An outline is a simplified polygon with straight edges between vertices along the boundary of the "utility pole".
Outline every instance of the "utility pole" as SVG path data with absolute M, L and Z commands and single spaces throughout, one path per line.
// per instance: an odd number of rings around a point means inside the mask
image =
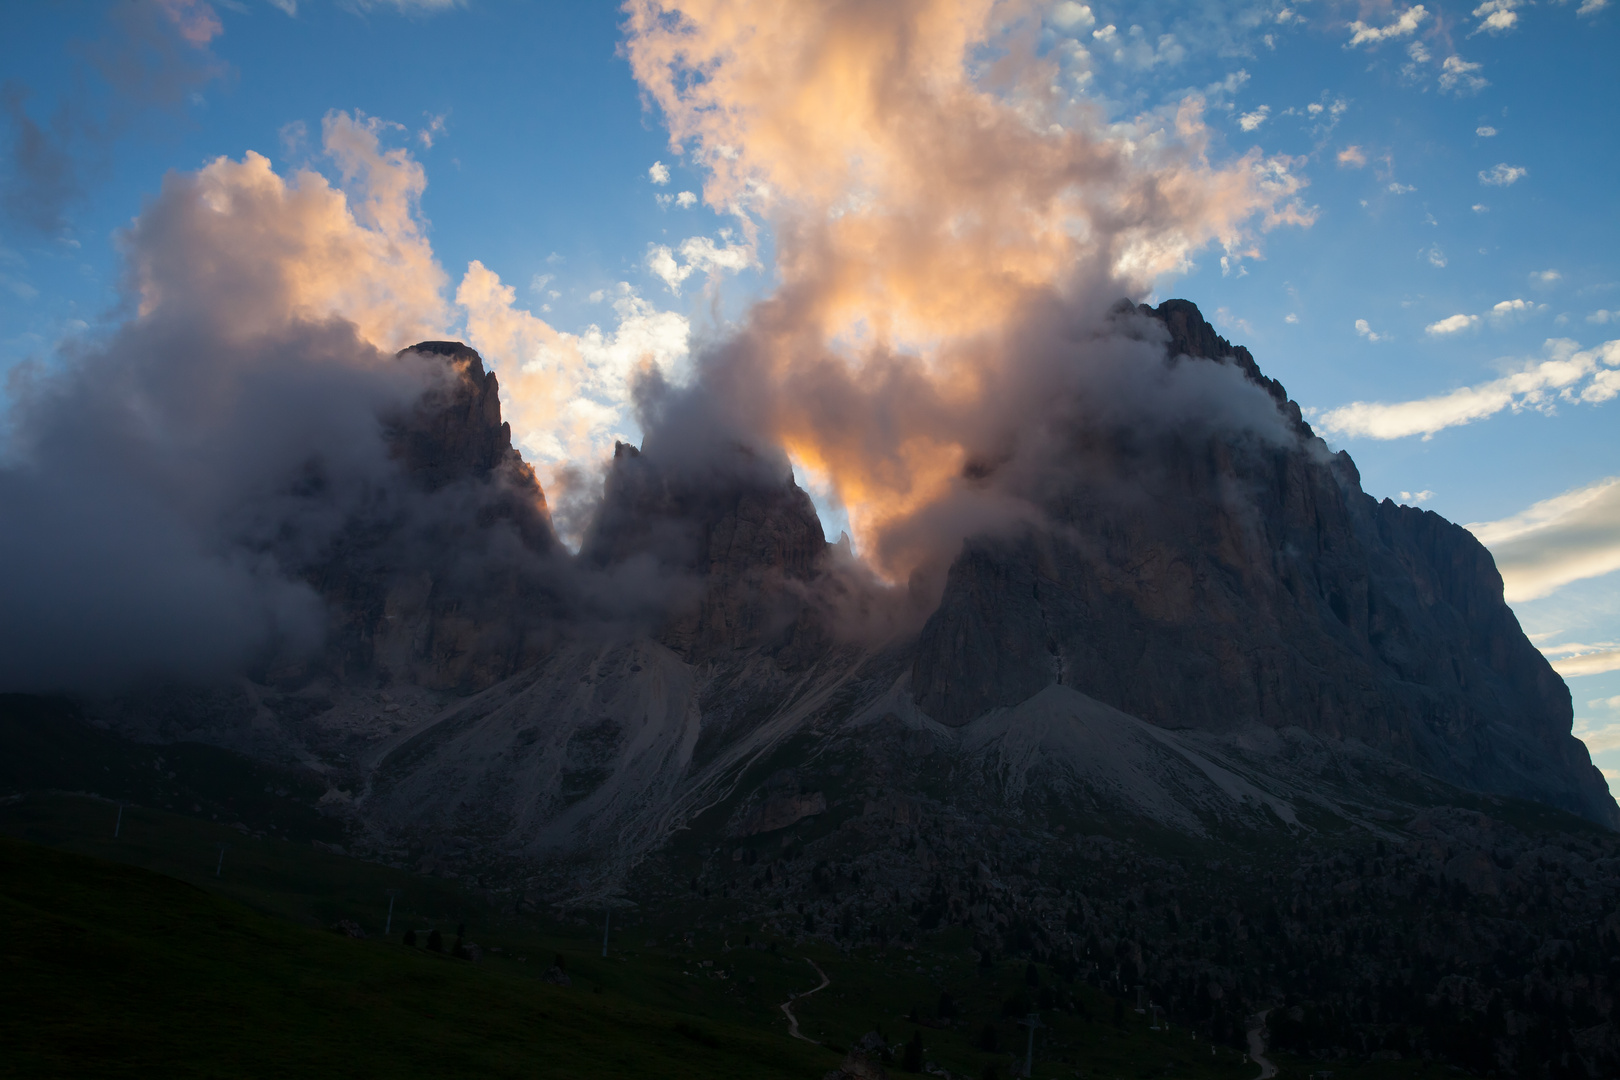
M 115 819 L 115 824 L 114 839 L 118 838 L 120 833 L 122 812 L 124 807 L 121 802 L 117 804 L 117 815 Z
M 1036 1028 L 1043 1026 L 1040 1021 L 1038 1013 L 1032 1011 L 1025 1019 L 1018 1021 L 1019 1025 L 1028 1027 L 1028 1039 L 1024 1077 L 1028 1078 L 1032 1077 L 1033 1045 L 1033 1038 Z
M 391 918 L 395 900 L 403 891 L 395 887 L 385 890 L 389 898 L 389 904 L 387 918 L 385 922 L 385 927 L 384 936 L 387 937 L 391 929 Z
M 609 931 L 611 915 L 611 907 L 607 911 L 604 922 L 604 933 L 602 949 L 602 957 L 606 958 L 608 954 Z
M 219 852 L 219 856 L 216 868 L 216 878 L 221 875 L 224 855 L 231 846 L 227 843 L 219 843 L 217 845 Z

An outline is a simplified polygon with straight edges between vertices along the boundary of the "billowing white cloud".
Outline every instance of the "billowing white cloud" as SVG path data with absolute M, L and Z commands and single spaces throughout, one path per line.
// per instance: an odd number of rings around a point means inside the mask
M 1511 603 L 1546 596 L 1563 585 L 1620 570 L 1620 477 L 1611 477 L 1539 502 L 1520 513 L 1498 521 L 1466 525 L 1491 551 L 1505 582 L 1505 596 Z
M 1429 14 L 1424 5 L 1418 4 L 1399 14 L 1394 22 L 1381 27 L 1375 27 L 1358 20 L 1350 24 L 1352 36 L 1347 46 L 1354 47 L 1366 44 L 1375 45 L 1383 41 L 1412 34 Z
M 1367 160 L 1365 153 L 1359 145 L 1350 145 L 1338 153 L 1337 160 L 1340 166 L 1358 168 L 1365 167 Z
M 1489 382 L 1414 401 L 1395 403 L 1356 402 L 1326 412 L 1319 423 L 1328 431 L 1345 436 L 1392 440 L 1420 434 L 1426 439 L 1447 428 L 1471 423 L 1510 409 L 1517 412 L 1528 408 L 1550 413 L 1559 402 L 1599 404 L 1620 395 L 1620 340 L 1609 341 L 1591 350 L 1580 350 L 1577 342 L 1567 339 L 1549 339 L 1543 348 L 1549 359 L 1529 362 L 1519 370 Z
M 1583 2 L 1577 10 L 1577 16 L 1585 16 L 1594 14 L 1607 8 L 1609 4 L 1609 0 L 1583 0 Z
M 675 197 L 675 203 L 683 209 L 690 208 L 696 204 L 698 196 L 692 191 L 681 191 Z
M 1253 131 L 1266 121 L 1270 113 L 1270 108 L 1266 105 L 1261 105 L 1254 111 L 1242 114 L 1239 118 L 1239 127 L 1246 132 Z
M 1586 322 L 1602 325 L 1612 322 L 1620 322 L 1620 312 L 1601 309 L 1590 313 L 1586 318 Z
M 1482 69 L 1481 63 L 1465 61 L 1458 55 L 1453 54 L 1444 60 L 1439 81 L 1439 86 L 1442 92 L 1450 92 L 1460 96 L 1479 92 L 1489 85 L 1489 81 L 1477 73 Z
M 616 288 L 612 306 L 619 321 L 610 331 L 593 324 L 579 334 L 563 333 L 515 303 L 515 290 L 480 262 L 472 262 L 457 290 L 455 300 L 465 313 L 468 339 L 500 377 L 503 410 L 524 456 L 548 478 L 569 465 L 594 466 L 611 454 L 614 438 L 630 438 L 635 431 L 630 385 L 638 369 L 655 366 L 673 381 L 683 375 L 690 326 L 681 314 L 658 310 L 623 282 Z
M 1527 168 L 1515 166 L 1510 166 L 1505 163 L 1500 163 L 1487 170 L 1481 170 L 1478 175 L 1480 183 L 1491 186 L 1510 186 L 1528 174 Z
M 1427 325 L 1425 329 L 1427 334 L 1440 336 L 1453 334 L 1476 327 L 1480 321 L 1479 316 L 1467 314 L 1456 314 Z
M 660 185 L 666 184 L 670 181 L 671 175 L 668 167 L 660 161 L 656 161 L 648 168 L 648 174 L 652 183 Z
M 1353 325 L 1357 333 L 1371 342 L 1376 342 L 1381 340 L 1382 336 L 1371 329 L 1370 324 L 1367 319 L 1357 319 Z
M 1498 133 L 1496 128 L 1488 125 L 1482 125 L 1476 128 L 1476 135 L 1480 137 L 1495 137 Z
M 1401 491 L 1399 494 L 1402 502 L 1411 505 L 1417 505 L 1427 501 L 1435 496 L 1435 492 L 1427 489 L 1415 492 Z

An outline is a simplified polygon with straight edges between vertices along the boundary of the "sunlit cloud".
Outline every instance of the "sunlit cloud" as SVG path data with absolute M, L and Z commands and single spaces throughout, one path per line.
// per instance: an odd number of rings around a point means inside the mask
M 1215 244 L 1231 264 L 1259 255 L 1259 237 L 1270 228 L 1311 223 L 1296 160 L 1259 151 L 1217 162 L 1202 95 L 1120 120 L 1105 120 L 1095 102 L 1051 90 L 1067 84 L 1078 42 L 1037 55 L 1015 9 L 986 0 L 940 0 L 868 5 L 784 4 L 741 12 L 725 0 L 633 0 L 627 6 L 626 53 L 638 82 L 666 120 L 672 152 L 703 173 L 702 201 L 738 223 L 736 241 L 651 246 L 647 269 L 674 291 L 692 274 L 735 269 L 770 237 L 779 287 L 748 314 L 724 356 L 736 367 L 726 393 L 755 395 L 740 409 L 847 509 L 857 546 L 885 561 L 876 534 L 941 497 L 960 475 L 969 431 L 990 421 L 962 417 L 982 405 L 999 366 L 1011 363 L 997 344 L 1024 308 L 1042 298 L 1096 287 L 1099 307 L 1192 267 L 1194 252 Z M 1185 50 L 1174 36 L 1105 24 L 1084 4 L 1058 4 L 1044 22 L 1083 39 L 1088 54 L 1137 69 L 1175 63 Z M 992 87 L 979 82 L 986 48 L 1007 51 Z M 883 569 L 904 574 L 898 555 Z
M 1347 46 L 1375 45 L 1389 39 L 1406 36 L 1413 34 L 1429 14 L 1423 4 L 1417 4 L 1400 13 L 1394 21 L 1383 26 L 1373 26 L 1359 20 L 1352 22 L 1349 27 L 1352 34 Z
M 1439 336 L 1449 335 L 1477 327 L 1480 321 L 1478 316 L 1467 314 L 1456 314 L 1430 324 L 1425 329 L 1427 334 Z
M 1544 348 L 1547 359 L 1526 363 L 1520 369 L 1498 379 L 1418 400 L 1395 403 L 1357 402 L 1328 411 L 1320 418 L 1321 427 L 1335 434 L 1376 439 L 1396 439 L 1420 434 L 1426 439 L 1443 430 L 1481 420 L 1507 410 L 1553 412 L 1558 404 L 1598 404 L 1620 396 L 1620 340 L 1607 342 L 1588 351 L 1570 339 L 1549 339 Z
M 1504 580 L 1507 599 L 1511 602 L 1540 598 L 1569 583 L 1620 570 L 1620 477 L 1611 477 L 1540 502 L 1511 517 L 1492 522 L 1466 525 L 1492 552 Z

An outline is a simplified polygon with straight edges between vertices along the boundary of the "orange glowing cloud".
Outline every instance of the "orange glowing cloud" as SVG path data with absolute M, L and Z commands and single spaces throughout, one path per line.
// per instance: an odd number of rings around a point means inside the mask
M 1311 221 L 1291 159 L 1251 153 L 1221 164 L 1211 160 L 1201 98 L 1190 96 L 1172 110 L 1111 123 L 1092 102 L 1064 90 L 1059 61 L 1036 54 L 1040 16 L 1028 4 L 974 0 L 627 0 L 627 52 L 633 72 L 667 121 L 672 149 L 708 169 L 704 201 L 739 218 L 751 243 L 770 230 L 781 287 L 752 310 L 732 343 L 705 361 L 707 379 L 844 503 L 862 549 L 893 577 L 914 568 L 895 529 L 961 487 L 962 468 L 975 454 L 1006 440 L 1012 385 L 1036 408 L 1042 396 L 1018 324 L 1053 297 L 1096 308 L 1188 267 L 1194 252 L 1213 243 L 1234 254 L 1255 255 L 1257 231 Z
M 182 312 L 240 341 L 297 320 L 319 321 L 338 316 L 354 323 L 365 340 L 385 351 L 443 334 L 450 318 L 442 293 L 447 279 L 435 260 L 416 207 L 426 182 L 420 166 L 403 151 L 380 149 L 378 121 L 334 112 L 323 123 L 324 147 L 342 174 L 344 187 L 335 187 L 318 173 L 301 169 L 285 180 L 264 156 L 249 151 L 240 162 L 221 157 L 194 173 L 173 173 L 165 179 L 162 196 L 132 226 L 126 240 L 141 317 Z

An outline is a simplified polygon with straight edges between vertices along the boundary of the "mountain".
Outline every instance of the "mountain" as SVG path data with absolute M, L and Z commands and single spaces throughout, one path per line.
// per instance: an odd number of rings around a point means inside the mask
M 845 947 L 909 948 L 950 927 L 989 965 L 1018 956 L 1121 997 L 1136 993 L 1216 1039 L 1243 1041 L 1245 1015 L 1272 1007 L 1274 1037 L 1303 1054 L 1436 1055 L 1479 1072 L 1529 1076 L 1544 1059 L 1597 1076 L 1620 1056 L 1609 993 L 1620 943 L 1620 812 L 1571 727 L 1570 692 L 1517 626 L 1488 550 L 1438 515 L 1366 496 L 1348 454 L 1331 452 L 1247 351 L 1221 339 L 1188 301 L 1115 309 L 1111 334 L 1145 344 L 1148 384 L 1181 394 L 1061 426 L 1031 459 L 992 448 L 970 455 L 960 480 L 1029 509 L 1015 523 L 968 537 L 940 575 L 890 589 L 827 537 L 781 453 L 741 441 L 616 447 L 598 512 L 575 556 L 555 539 L 543 494 L 500 419 L 495 376 L 456 342 L 415 347 L 445 360 L 447 380 L 408 415 L 382 418 L 400 473 L 303 572 L 332 610 L 332 634 L 319 656 L 283 659 L 229 687 L 163 689 L 94 705 L 94 720 L 145 742 L 210 742 L 308 772 L 353 855 L 466 882 L 514 909 L 631 904 L 697 924 L 821 938 Z
M 570 557 L 551 531 L 544 495 L 500 419 L 497 378 L 462 344 L 426 341 L 414 351 L 444 358 L 448 382 L 385 426 L 408 491 L 356 521 L 307 573 L 334 615 L 327 651 L 251 686 L 251 706 L 164 708 L 161 732 L 128 707 L 121 722 L 154 738 L 192 737 L 326 762 L 341 790 L 357 792 L 355 824 L 389 850 L 456 832 L 523 872 L 588 890 L 613 886 L 703 808 L 746 793 L 748 770 L 770 759 L 789 769 L 859 731 L 930 743 L 974 770 L 999 769 L 999 780 L 972 797 L 1002 807 L 1047 797 L 1200 835 L 1227 818 L 1263 828 L 1326 796 L 1337 761 L 1472 791 L 1536 800 L 1617 829 L 1620 813 L 1572 728 L 1569 690 L 1517 626 L 1489 552 L 1465 530 L 1432 513 L 1367 497 L 1348 454 L 1331 452 L 1247 351 L 1218 336 L 1189 301 L 1115 309 L 1118 332 L 1153 342 L 1163 366 L 1231 376 L 1260 392 L 1270 426 L 1119 421 L 1071 424 L 1035 471 L 984 455 L 966 466 L 964 483 L 995 485 L 1039 509 L 1034 524 L 966 540 L 925 619 L 872 630 L 883 599 L 841 546 L 827 543 L 813 507 L 780 453 L 736 443 L 705 454 L 659 454 L 619 444 L 580 554 Z M 758 791 L 739 815 L 779 820 Z M 1373 797 L 1358 780 L 1343 790 L 1362 802 Z

